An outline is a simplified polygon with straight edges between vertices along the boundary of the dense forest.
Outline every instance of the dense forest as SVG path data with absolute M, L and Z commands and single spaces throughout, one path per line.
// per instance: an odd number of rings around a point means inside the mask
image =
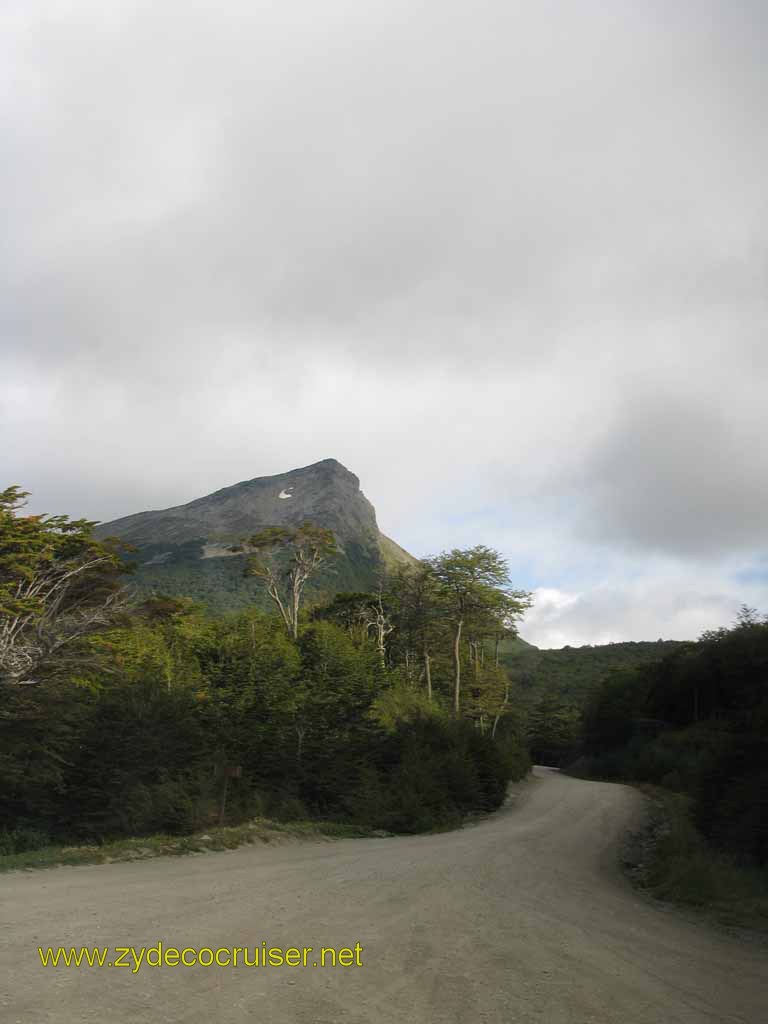
M 657 663 L 609 675 L 587 700 L 583 715 L 583 756 L 575 768 L 589 776 L 652 783 L 685 795 L 689 799 L 694 823 L 712 847 L 731 853 L 739 862 L 768 865 L 768 619 L 762 619 L 751 609 L 743 607 L 735 626 L 705 633 L 698 643 L 684 645 Z
M 596 646 L 586 645 L 578 648 L 567 646 L 561 649 L 539 649 L 516 637 L 509 637 L 502 642 L 500 659 L 514 680 L 519 707 L 527 722 L 526 731 L 532 760 L 537 763 L 558 767 L 567 767 L 581 753 L 583 707 L 605 678 L 619 670 L 626 671 L 651 664 L 683 646 L 681 642 L 660 640 L 652 642 L 619 642 Z
M 336 556 L 333 533 L 308 523 L 297 529 L 267 529 L 242 541 L 250 587 L 271 600 L 272 613 L 257 607 L 216 618 L 190 600 L 132 593 L 120 542 L 94 539 L 92 522 L 23 514 L 25 493 L 13 487 L 0 494 L 0 671 L 3 701 L 0 716 L 0 840 L 6 853 L 59 841 L 96 841 L 118 835 L 184 832 L 259 815 L 355 822 L 392 831 L 412 831 L 458 822 L 465 814 L 493 809 L 503 801 L 509 779 L 523 776 L 529 767 L 522 721 L 498 649 L 529 602 L 528 594 L 510 589 L 506 565 L 497 552 L 482 546 L 449 552 L 382 577 L 379 592 L 340 594 L 324 605 L 304 606 L 306 583 Z
M 680 641 L 628 641 L 577 647 L 566 646 L 558 649 L 539 649 L 516 637 L 502 643 L 501 659 L 514 674 L 524 692 L 537 693 L 543 692 L 580 706 L 590 694 L 595 684 L 614 671 L 634 668 L 658 661 L 685 645 Z

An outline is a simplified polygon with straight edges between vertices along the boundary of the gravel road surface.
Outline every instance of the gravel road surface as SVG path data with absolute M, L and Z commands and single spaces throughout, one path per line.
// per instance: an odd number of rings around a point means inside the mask
M 617 868 L 617 843 L 640 808 L 640 796 L 626 787 L 573 779 L 539 768 L 506 809 L 475 826 L 436 835 L 249 847 L 227 853 L 11 874 L 0 877 L 0 1020 L 5 1024 L 128 1024 L 176 1022 L 331 1024 L 439 1022 L 527 1024 L 764 1024 L 768 1019 L 768 951 L 685 920 L 634 895 Z M 37 946 L 154 946 L 160 939 L 166 948 L 256 946 L 362 947 L 362 966 L 307 967 L 143 966 L 134 974 L 131 968 L 41 967 Z

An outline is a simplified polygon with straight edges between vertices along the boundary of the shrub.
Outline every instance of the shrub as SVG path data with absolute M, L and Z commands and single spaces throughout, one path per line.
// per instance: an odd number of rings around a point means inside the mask
M 42 849 L 51 843 L 50 837 L 46 832 L 34 827 L 18 826 L 12 829 L 0 831 L 0 856 Z

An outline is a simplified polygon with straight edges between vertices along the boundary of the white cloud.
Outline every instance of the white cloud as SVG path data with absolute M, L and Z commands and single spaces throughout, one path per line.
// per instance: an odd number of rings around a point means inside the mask
M 694 639 L 706 630 L 733 623 L 741 604 L 765 606 L 766 588 L 759 585 L 738 583 L 734 578 L 733 567 L 711 565 L 705 569 L 687 564 L 665 562 L 648 567 L 645 573 L 634 578 L 608 577 L 581 592 L 570 592 L 554 588 L 537 588 L 534 593 L 535 604 L 525 617 L 520 629 L 522 638 L 542 648 L 603 644 L 629 640 L 677 640 Z

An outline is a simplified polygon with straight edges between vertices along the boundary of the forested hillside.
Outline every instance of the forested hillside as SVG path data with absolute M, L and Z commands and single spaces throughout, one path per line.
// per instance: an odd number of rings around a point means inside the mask
M 628 641 L 600 645 L 568 646 L 557 649 L 540 649 L 518 638 L 507 641 L 502 647 L 501 659 L 513 672 L 525 692 L 546 692 L 550 695 L 581 704 L 594 687 L 610 672 L 634 668 L 643 664 L 658 661 L 683 645 L 678 641 Z
M 768 862 L 768 620 L 745 608 L 735 626 L 706 633 L 697 644 L 686 645 L 659 663 L 609 676 L 589 699 L 584 712 L 582 772 L 602 777 L 651 782 L 686 795 L 690 799 L 693 819 L 708 841 L 743 861 L 764 865 Z
M 514 681 L 521 708 L 527 720 L 527 734 L 534 762 L 565 767 L 580 751 L 582 711 L 591 694 L 613 673 L 630 670 L 654 663 L 685 645 L 675 641 L 627 642 L 557 649 L 538 649 L 517 637 L 503 640 L 500 659 Z

